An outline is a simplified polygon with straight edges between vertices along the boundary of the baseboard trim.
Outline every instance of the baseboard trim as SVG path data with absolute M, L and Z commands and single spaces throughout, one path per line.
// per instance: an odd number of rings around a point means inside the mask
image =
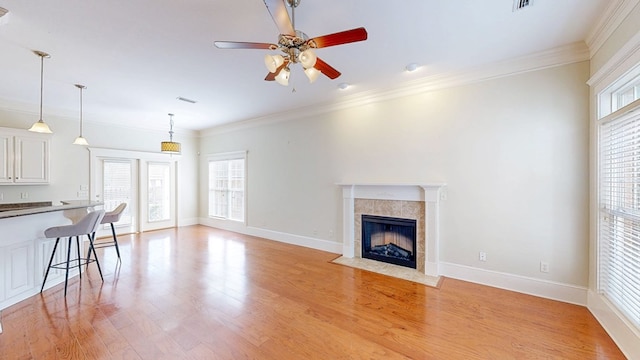
M 439 264 L 440 275 L 471 282 L 513 291 L 568 303 L 585 306 L 587 305 L 588 288 L 584 287 L 516 275 L 445 262 Z
M 249 226 L 245 226 L 243 223 L 206 218 L 206 219 L 200 218 L 200 224 L 225 230 L 237 232 L 242 234 L 254 236 L 281 242 L 315 249 L 337 254 L 341 254 L 343 249 L 343 244 L 322 239 L 315 238 L 297 235 Z
M 586 306 L 588 289 L 584 287 L 515 275 L 444 262 L 437 264 L 428 264 L 428 273 L 438 272 L 439 275 L 518 292 L 579 305 Z M 339 254 L 343 252 L 343 244 L 326 240 L 275 231 L 271 230 L 248 226 L 243 223 L 209 218 L 200 218 L 199 224 L 212 227 L 281 242 Z
M 183 219 L 178 219 L 177 226 L 179 227 L 196 225 L 200 224 L 200 219 L 198 218 L 181 218 Z
M 592 291 L 588 291 L 588 309 L 594 316 L 628 359 L 640 359 L 640 330 L 634 329 L 633 325 L 629 324 L 623 316 L 612 306 L 608 300 L 601 295 Z

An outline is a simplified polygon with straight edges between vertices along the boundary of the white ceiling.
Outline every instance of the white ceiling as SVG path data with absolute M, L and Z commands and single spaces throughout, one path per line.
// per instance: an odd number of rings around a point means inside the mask
M 316 50 L 318 56 L 343 73 L 337 80 L 331 80 L 323 76 L 310 85 L 298 64 L 292 68 L 290 87 L 263 80 L 267 73 L 263 63 L 264 50 L 222 50 L 213 46 L 215 40 L 276 43 L 278 32 L 262 0 L 112 0 L 108 1 L 66 0 L 0 0 L 0 6 L 10 11 L 0 21 L 0 99 L 4 107 L 34 113 L 34 121 L 39 109 L 40 59 L 31 50 L 41 50 L 52 55 L 44 64 L 44 121 L 50 114 L 78 117 L 80 91 L 73 85 L 79 83 L 88 87 L 83 94 L 84 121 L 108 122 L 163 129 L 168 126 L 168 112 L 175 113 L 176 128 L 199 130 L 226 123 L 264 116 L 310 105 L 335 103 L 348 94 L 385 89 L 406 81 L 439 74 L 448 74 L 585 40 L 610 4 L 610 0 L 537 0 L 527 9 L 513 13 L 513 0 L 302 0 L 296 11 L 296 28 L 313 37 L 363 26 L 369 31 L 367 41 Z M 405 64 L 416 62 L 422 67 L 412 73 L 403 72 Z M 179 96 L 197 100 L 196 105 L 175 100 Z M 352 84 L 345 92 L 337 89 L 340 82 Z

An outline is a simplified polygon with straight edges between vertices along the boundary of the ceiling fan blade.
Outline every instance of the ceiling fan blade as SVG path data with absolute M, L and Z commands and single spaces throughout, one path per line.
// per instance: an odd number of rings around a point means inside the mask
M 214 44 L 217 48 L 224 49 L 260 49 L 273 50 L 277 49 L 277 45 L 273 44 L 266 43 L 246 42 L 224 41 L 215 41 Z
M 286 35 L 295 35 L 295 31 L 291 22 L 285 3 L 286 0 L 263 0 L 265 5 L 268 10 L 280 33 Z
M 315 68 L 331 79 L 335 79 L 338 78 L 341 74 L 340 72 L 319 58 L 317 58 L 314 68 Z
M 264 80 L 267 81 L 275 81 L 275 78 L 277 75 L 281 70 L 282 69 L 289 64 L 289 61 L 285 60 L 285 62 L 277 68 L 275 72 L 271 73 L 272 72 L 268 73 Z
M 307 43 L 311 44 L 312 47 L 318 48 L 322 48 L 366 40 L 368 35 L 364 27 L 359 27 L 361 28 L 357 28 L 345 31 L 326 35 L 313 38 L 308 40 Z

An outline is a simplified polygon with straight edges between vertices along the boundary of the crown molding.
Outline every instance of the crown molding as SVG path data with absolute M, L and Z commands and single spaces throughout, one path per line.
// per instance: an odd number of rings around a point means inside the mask
M 293 120 L 303 117 L 308 117 L 340 110 L 438 90 L 519 74 L 590 60 L 589 49 L 584 42 L 577 42 L 571 44 L 535 53 L 470 69 L 460 72 L 444 74 L 437 74 L 406 82 L 399 83 L 396 87 L 367 91 L 344 97 L 341 101 L 313 105 L 264 116 L 221 125 L 199 131 L 201 137 L 216 135 L 274 123 Z
M 622 75 L 620 72 L 629 70 L 640 61 L 640 32 L 638 32 L 607 61 L 587 82 L 588 85 L 595 88 L 600 87 L 602 83 L 609 84 L 613 82 Z
M 608 6 L 588 35 L 585 41 L 590 50 L 590 57 L 593 57 L 606 41 L 620 25 L 628 15 L 640 2 L 640 0 L 616 0 L 610 2 Z

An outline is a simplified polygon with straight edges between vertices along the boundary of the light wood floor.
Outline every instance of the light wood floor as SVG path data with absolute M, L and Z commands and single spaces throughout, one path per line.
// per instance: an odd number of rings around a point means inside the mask
M 116 266 L 114 248 L 99 249 L 106 281 L 100 281 L 94 264 L 90 265 L 87 276 L 70 282 L 68 296 L 64 297 L 62 284 L 2 311 L 3 332 L 0 336 L 0 359 L 444 359 L 624 359 L 623 355 L 586 308 L 446 278 L 439 289 L 331 263 L 337 255 L 200 226 L 194 226 L 120 237 L 123 260 L 121 267 Z

